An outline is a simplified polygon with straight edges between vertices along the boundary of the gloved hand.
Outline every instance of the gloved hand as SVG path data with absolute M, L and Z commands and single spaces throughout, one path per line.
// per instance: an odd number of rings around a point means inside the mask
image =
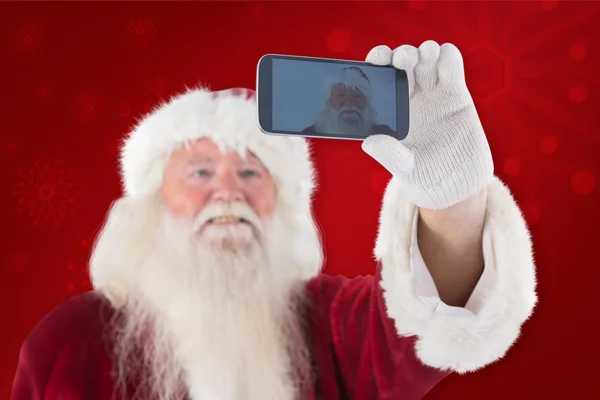
M 466 85 L 462 56 L 456 47 L 449 43 L 439 46 L 435 41 L 426 41 L 418 49 L 409 45 L 402 45 L 392 52 L 388 46 L 377 46 L 369 52 L 365 62 L 377 65 L 392 65 L 407 72 L 410 97 L 410 121 L 408 137 L 400 141 L 387 135 L 373 135 L 364 140 L 362 146 L 363 150 L 386 168 L 399 182 L 402 189 L 412 202 L 420 208 L 431 209 L 447 208 L 482 190 L 492 180 L 494 168 L 490 149 L 473 101 Z

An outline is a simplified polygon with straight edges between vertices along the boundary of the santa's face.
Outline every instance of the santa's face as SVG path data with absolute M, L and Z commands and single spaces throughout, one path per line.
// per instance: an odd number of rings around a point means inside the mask
M 339 115 L 341 119 L 350 123 L 360 123 L 362 120 L 362 115 L 366 108 L 368 103 L 367 97 L 358 89 L 349 87 L 343 84 L 335 84 L 331 91 L 330 101 L 334 109 L 339 112 Z
M 363 114 L 368 105 L 367 96 L 362 92 L 356 88 L 352 88 L 338 82 L 331 90 L 330 102 L 333 109 L 337 111 L 342 122 L 349 125 L 356 125 L 363 124 Z
M 374 111 L 366 95 L 357 88 L 348 86 L 340 83 L 333 86 L 324 108 L 320 114 L 316 124 L 323 133 L 350 135 L 361 135 L 368 134 L 374 124 L 375 118 Z
M 232 248 L 249 246 L 253 239 L 260 239 L 260 235 L 274 211 L 276 190 L 275 183 L 268 170 L 253 154 L 247 153 L 244 158 L 234 151 L 223 151 L 210 140 L 200 140 L 173 153 L 165 171 L 161 193 L 163 202 L 174 217 L 182 219 L 195 219 L 195 236 L 202 242 L 215 248 Z
M 242 398 L 263 398 L 292 399 L 296 392 L 296 382 L 289 376 L 301 376 L 309 364 L 293 301 L 296 286 L 317 257 L 307 257 L 307 252 L 317 254 L 320 249 L 316 234 L 278 207 L 275 182 L 261 162 L 250 154 L 245 157 L 233 152 L 223 152 L 212 142 L 203 140 L 174 153 L 168 164 L 159 197 L 148 199 L 120 199 L 112 210 L 95 248 L 92 263 L 93 275 L 109 283 L 116 282 L 125 288 L 126 300 L 121 313 L 125 318 L 116 327 L 116 374 L 121 380 L 137 372 L 145 365 L 150 369 L 142 384 L 159 399 L 180 399 L 176 394 L 189 394 L 192 399 L 215 398 L 230 400 Z

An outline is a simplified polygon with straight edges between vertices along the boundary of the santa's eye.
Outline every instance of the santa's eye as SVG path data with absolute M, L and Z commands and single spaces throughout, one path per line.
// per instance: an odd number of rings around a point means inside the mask
M 195 170 L 193 174 L 194 177 L 205 177 L 210 176 L 210 171 L 207 169 L 197 169 L 199 170 Z
M 250 169 L 245 169 L 240 171 L 240 176 L 244 178 L 251 178 L 258 177 L 259 175 L 258 171 Z

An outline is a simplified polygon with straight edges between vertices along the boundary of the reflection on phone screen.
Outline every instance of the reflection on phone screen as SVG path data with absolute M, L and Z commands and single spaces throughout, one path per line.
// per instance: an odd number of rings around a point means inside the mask
M 372 66 L 340 64 L 333 62 L 326 62 L 280 59 L 274 58 L 272 72 L 273 80 L 273 99 L 272 128 L 277 131 L 298 132 L 310 135 L 319 133 L 336 136 L 364 138 L 373 134 L 393 134 L 397 131 L 396 84 L 396 77 L 394 68 L 383 68 Z

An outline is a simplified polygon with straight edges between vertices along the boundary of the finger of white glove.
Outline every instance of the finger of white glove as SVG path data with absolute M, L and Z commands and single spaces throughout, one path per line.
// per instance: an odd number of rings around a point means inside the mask
M 452 44 L 446 43 L 440 47 L 440 51 L 438 65 L 438 74 L 439 82 L 446 87 L 461 90 L 465 87 L 466 83 L 464 71 L 464 62 L 461 54 L 458 48 Z
M 418 53 L 418 49 L 413 46 L 409 45 L 402 45 L 395 49 L 392 53 L 392 64 L 397 68 L 403 70 L 407 73 L 407 76 L 409 88 L 409 95 L 412 95 L 415 85 L 415 80 L 414 69 L 418 61 L 419 57 Z
M 395 176 L 408 174 L 414 168 L 414 156 L 411 151 L 404 146 L 399 140 L 387 135 L 374 135 L 366 138 L 362 144 L 362 149 L 391 173 Z
M 366 58 L 366 62 L 371 64 L 378 65 L 390 65 L 392 62 L 392 51 L 389 47 L 384 45 L 380 45 L 373 48 L 368 54 Z
M 415 67 L 415 80 L 417 85 L 424 90 L 430 90 L 434 88 L 438 81 L 438 73 L 437 64 L 440 54 L 440 47 L 438 43 L 432 40 L 430 40 L 421 44 L 421 45 L 418 49 L 418 53 L 419 57 L 417 65 Z

